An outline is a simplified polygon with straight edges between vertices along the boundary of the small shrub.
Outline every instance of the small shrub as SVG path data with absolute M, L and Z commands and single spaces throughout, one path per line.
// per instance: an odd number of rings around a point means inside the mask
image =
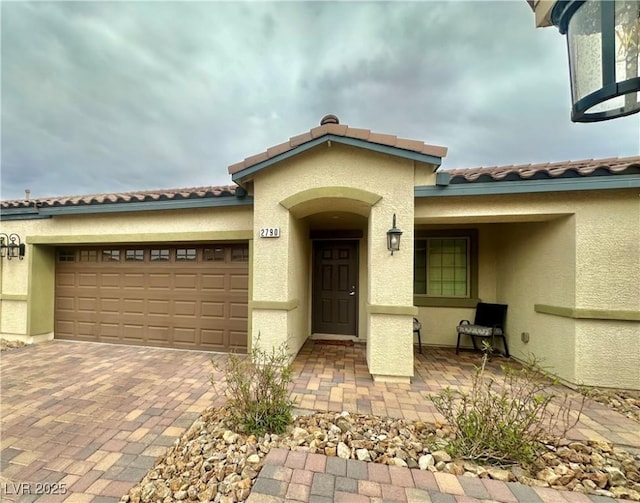
M 487 347 L 480 367 L 476 367 L 470 392 L 453 390 L 448 387 L 436 395 L 430 397 L 436 408 L 453 428 L 455 436 L 447 448 L 452 455 L 498 463 L 520 462 L 525 463 L 533 462 L 544 442 L 556 434 L 562 436 L 579 421 L 585 398 L 575 406 L 577 416 L 572 418 L 573 404 L 566 393 L 557 400 L 551 389 L 558 382 L 545 375 L 539 361 L 532 356 L 526 367 L 515 369 L 509 366 L 501 366 L 503 374 L 500 384 L 484 374 L 491 349 Z
M 212 359 L 214 370 L 223 372 L 227 399 L 232 421 L 244 431 L 251 434 L 282 433 L 291 422 L 294 403 L 288 398 L 288 385 L 292 379 L 292 370 L 289 364 L 289 353 L 286 343 L 269 351 L 259 347 L 259 335 L 254 346 L 247 357 L 231 354 L 223 368 Z M 215 375 L 211 375 L 211 384 L 216 388 Z

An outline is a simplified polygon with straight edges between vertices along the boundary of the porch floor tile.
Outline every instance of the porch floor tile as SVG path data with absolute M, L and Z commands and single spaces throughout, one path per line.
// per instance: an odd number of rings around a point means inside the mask
M 346 411 L 354 413 L 380 415 L 432 423 L 444 420 L 429 399 L 429 395 L 435 394 L 447 387 L 470 391 L 475 367 L 481 364 L 481 353 L 462 351 L 457 356 L 454 349 L 423 346 L 423 355 L 415 351 L 414 374 L 410 384 L 381 383 L 373 381 L 366 364 L 366 344 L 359 343 L 349 346 L 321 343 L 308 339 L 293 362 L 293 383 L 291 387 L 291 397 L 297 401 L 297 406 L 303 409 L 338 412 Z M 640 449 L 640 440 L 637 423 L 630 419 L 593 400 L 586 400 L 580 421 L 566 436 L 576 440 L 606 440 L 624 448 Z M 488 363 L 485 371 L 487 376 L 499 379 L 502 374 L 500 367 L 506 363 L 518 368 L 516 360 L 495 356 Z M 558 392 L 567 393 L 574 398 L 580 398 L 578 393 L 566 387 L 558 385 Z

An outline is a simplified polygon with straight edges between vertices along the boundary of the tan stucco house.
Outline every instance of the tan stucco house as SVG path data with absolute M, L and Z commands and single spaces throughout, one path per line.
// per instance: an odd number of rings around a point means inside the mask
M 640 389 L 640 157 L 446 171 L 439 169 L 447 148 L 341 125 L 335 116 L 326 116 L 318 127 L 229 167 L 234 186 L 11 201 L 1 202 L 2 234 L 17 234 L 26 245 L 24 259 L 0 259 L 0 336 L 34 343 L 54 338 L 218 351 L 245 350 L 260 333 L 261 344 L 276 345 L 285 341 L 294 355 L 309 337 L 344 337 L 366 342 L 368 369 L 375 380 L 409 381 L 413 374 L 413 316 L 422 321 L 424 345 L 455 346 L 458 320 L 473 318 L 477 301 L 508 303 L 507 337 L 512 355 L 523 360 L 532 352 L 557 375 L 569 383 Z M 392 254 L 387 247 L 387 234 L 395 217 L 401 236 L 400 249 Z

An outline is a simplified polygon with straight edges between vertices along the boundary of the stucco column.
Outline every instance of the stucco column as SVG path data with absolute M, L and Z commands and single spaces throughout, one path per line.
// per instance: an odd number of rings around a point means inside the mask
M 413 375 L 413 345 L 412 318 L 418 310 L 413 306 L 413 199 L 408 197 L 406 201 L 393 205 L 383 200 L 371 208 L 369 220 L 369 246 L 368 250 L 369 270 L 369 285 L 367 315 L 368 332 L 367 345 L 367 360 L 370 372 L 376 381 L 386 381 L 408 382 Z M 397 226 L 403 231 L 400 250 L 391 255 L 387 248 L 386 233 L 391 226 L 394 212 L 397 218 Z
M 288 262 L 289 242 L 292 238 L 290 231 L 288 211 L 271 198 L 256 194 L 254 201 L 254 241 L 252 263 L 252 291 L 253 297 L 250 301 L 251 317 L 252 317 L 250 342 L 252 347 L 260 336 L 260 347 L 265 348 L 278 347 L 288 339 L 288 312 L 291 308 L 288 297 Z M 279 228 L 280 237 L 260 237 L 260 228 Z

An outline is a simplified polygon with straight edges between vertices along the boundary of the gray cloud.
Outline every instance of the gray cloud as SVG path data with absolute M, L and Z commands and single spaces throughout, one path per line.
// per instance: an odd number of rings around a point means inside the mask
M 535 30 L 531 11 L 524 1 L 510 2 L 330 3 L 72 2 L 2 3 L 2 198 L 20 197 L 27 186 L 37 196 L 230 183 L 226 166 L 317 125 L 323 114 L 336 113 L 344 123 L 450 147 L 444 168 L 638 154 L 639 116 L 598 124 L 580 125 L 569 123 L 569 83 L 564 40 L 555 29 Z

